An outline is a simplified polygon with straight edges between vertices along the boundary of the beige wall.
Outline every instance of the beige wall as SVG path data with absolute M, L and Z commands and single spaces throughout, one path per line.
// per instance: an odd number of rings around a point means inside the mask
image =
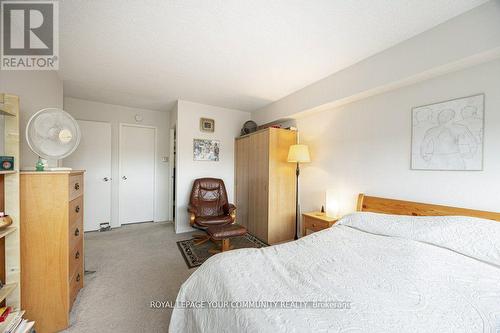
M 303 211 L 318 210 L 325 201 L 325 190 L 331 189 L 338 193 L 342 213 L 353 212 L 357 193 L 362 192 L 366 194 L 494 211 L 500 211 L 500 117 L 500 60 L 498 60 L 373 97 L 347 105 L 297 119 L 302 144 L 309 144 L 313 163 L 303 165 L 301 176 L 301 188 L 300 195 Z M 472 95 L 485 92 L 484 171 L 424 171 L 410 170 L 411 126 L 411 107 Z
M 157 127 L 157 156 L 155 192 L 156 193 L 154 219 L 156 221 L 167 221 L 170 215 L 169 194 L 169 166 L 168 162 L 163 162 L 161 158 L 169 156 L 169 113 L 128 107 L 66 97 L 64 100 L 64 108 L 77 119 L 82 120 L 101 121 L 111 123 L 112 131 L 112 202 L 111 223 L 112 227 L 119 226 L 118 215 L 119 205 L 118 207 L 119 183 L 120 176 L 118 167 L 119 155 L 119 123 L 126 123 L 136 124 L 135 115 L 139 114 L 144 118 L 140 124 Z
M 36 112 L 41 109 L 50 107 L 63 108 L 63 85 L 56 72 L 50 71 L 0 71 L 0 92 L 15 94 L 20 97 L 20 131 L 21 139 L 20 150 L 21 168 L 30 167 L 34 167 L 38 158 L 30 149 L 25 138 L 25 131 L 26 125 L 30 117 Z M 49 161 L 50 166 L 55 166 L 57 161 Z
M 224 180 L 230 201 L 234 203 L 234 138 L 238 136 L 244 122 L 250 119 L 250 114 L 246 112 L 184 101 L 178 101 L 176 111 L 177 127 L 177 192 L 176 233 L 192 231 L 188 220 L 187 207 L 189 200 L 189 195 L 192 188 L 193 180 L 197 178 L 208 177 L 220 178 Z M 220 140 L 220 162 L 193 161 L 193 142 L 194 138 Z M 199 123 L 201 117 L 215 119 L 215 133 L 200 132 Z

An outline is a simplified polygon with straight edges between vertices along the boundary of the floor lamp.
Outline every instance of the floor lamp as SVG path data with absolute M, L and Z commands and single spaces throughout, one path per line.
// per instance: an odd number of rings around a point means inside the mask
M 310 156 L 307 144 L 305 145 L 298 144 L 290 146 L 288 156 L 288 162 L 296 163 L 296 213 L 295 230 L 295 234 L 294 239 L 297 240 L 298 238 L 297 234 L 298 232 L 300 214 L 299 209 L 299 183 L 300 167 L 300 163 L 306 163 L 310 162 Z

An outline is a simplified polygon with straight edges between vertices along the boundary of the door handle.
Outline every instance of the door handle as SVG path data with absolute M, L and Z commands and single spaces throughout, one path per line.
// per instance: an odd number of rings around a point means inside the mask
M 104 176 L 103 181 L 107 182 L 111 179 L 109 177 L 105 177 Z
M 123 181 L 124 180 L 127 180 L 127 177 L 126 176 L 122 176 Z

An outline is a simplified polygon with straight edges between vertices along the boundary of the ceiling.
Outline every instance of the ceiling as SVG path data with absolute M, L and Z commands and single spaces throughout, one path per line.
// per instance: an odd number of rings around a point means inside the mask
M 60 76 L 64 83 L 64 95 L 74 97 L 155 110 L 169 110 L 177 99 L 249 111 L 256 110 L 310 84 L 486 2 L 485 0 L 253 0 L 65 0 L 60 2 Z

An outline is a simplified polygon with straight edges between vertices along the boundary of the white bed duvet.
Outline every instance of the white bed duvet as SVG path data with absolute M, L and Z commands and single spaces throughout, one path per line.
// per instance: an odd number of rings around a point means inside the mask
M 170 332 L 438 332 L 500 332 L 500 223 L 463 217 L 440 217 L 428 218 L 406 217 L 365 213 L 357 213 L 344 218 L 339 225 L 286 244 L 260 249 L 242 249 L 214 256 L 205 263 L 183 284 L 177 298 L 178 307 L 174 309 L 170 324 Z M 331 307 L 319 309 L 313 306 Z

